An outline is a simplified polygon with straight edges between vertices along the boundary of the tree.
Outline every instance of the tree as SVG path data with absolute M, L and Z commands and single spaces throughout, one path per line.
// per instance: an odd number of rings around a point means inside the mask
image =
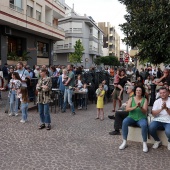
M 103 65 L 115 66 L 119 66 L 120 64 L 120 63 L 117 58 L 118 57 L 112 56 L 102 56 L 104 57 L 99 57 L 95 59 L 94 58 L 94 62 L 96 65 L 105 64 Z
M 113 56 L 103 56 L 105 57 L 101 57 L 101 63 L 105 64 L 103 65 L 115 66 L 119 66 L 120 64 L 120 62 L 119 62 L 117 57 Z
M 123 40 L 124 42 L 132 47 L 137 47 L 139 50 L 138 56 L 139 60 L 146 60 L 151 63 L 154 64 L 166 63 L 170 62 L 170 4 L 169 0 L 119 0 L 119 2 L 125 5 L 127 10 L 127 15 L 123 16 L 125 17 L 126 22 L 120 25 L 120 26 L 122 30 L 126 36 Z
M 83 51 L 84 51 L 84 47 L 83 47 L 81 42 L 79 38 L 78 42 L 77 40 L 74 47 L 75 51 L 75 52 L 71 54 L 69 54 L 69 60 L 70 62 L 75 64 L 80 63 L 81 63 L 82 59 Z
M 94 59 L 94 63 L 97 65 L 100 65 L 101 63 L 101 57 L 98 57 Z

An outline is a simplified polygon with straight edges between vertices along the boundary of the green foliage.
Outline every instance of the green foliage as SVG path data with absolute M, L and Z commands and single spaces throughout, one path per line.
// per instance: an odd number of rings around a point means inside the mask
M 20 61 L 29 61 L 27 60 L 32 58 L 31 57 L 27 55 L 31 52 L 26 52 L 25 50 L 22 54 L 22 56 L 16 56 L 18 55 L 14 52 L 10 52 L 7 57 L 7 60 Z
M 74 53 L 70 54 L 69 55 L 69 60 L 70 62 L 75 64 L 80 63 L 81 63 L 82 59 L 82 55 L 83 55 L 84 48 L 80 40 L 80 38 L 77 42 L 76 40 L 76 43 L 74 47 L 75 51 Z
M 105 64 L 103 65 L 115 66 L 119 66 L 120 64 L 120 63 L 117 58 L 118 57 L 112 56 L 102 56 L 104 57 L 99 57 L 95 59 L 94 58 L 94 62 L 96 65 Z
M 100 65 L 101 63 L 101 57 L 98 57 L 94 59 L 94 63 L 97 65 Z
M 168 0 L 119 0 L 119 2 L 125 5 L 127 10 L 127 15 L 124 16 L 126 21 L 127 22 L 120 25 L 120 26 L 122 30 L 126 36 L 123 40 L 125 43 L 133 47 L 137 47 L 139 50 L 138 58 L 142 61 L 146 60 L 151 63 L 154 64 L 166 63 L 170 62 L 170 1 Z

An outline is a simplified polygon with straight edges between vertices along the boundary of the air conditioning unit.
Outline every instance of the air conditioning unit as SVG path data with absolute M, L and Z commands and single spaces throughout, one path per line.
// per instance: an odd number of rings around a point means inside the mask
M 9 27 L 5 26 L 5 34 L 10 35 L 12 34 L 12 29 Z

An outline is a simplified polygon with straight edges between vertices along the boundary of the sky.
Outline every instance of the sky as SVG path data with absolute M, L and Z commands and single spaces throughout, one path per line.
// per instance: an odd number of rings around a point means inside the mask
M 110 22 L 111 24 L 111 25 L 115 26 L 116 30 L 120 37 L 120 39 L 124 38 L 124 34 L 123 33 L 120 29 L 119 24 L 121 24 L 125 22 L 124 15 L 126 14 L 126 10 L 124 5 L 123 5 L 117 0 L 65 0 L 65 3 L 71 7 L 73 7 L 73 3 L 74 5 L 74 11 L 81 15 L 87 14 L 85 15 L 90 16 L 96 21 L 94 22 Z M 124 50 L 126 50 L 126 45 L 121 42 L 120 44 L 120 48 Z

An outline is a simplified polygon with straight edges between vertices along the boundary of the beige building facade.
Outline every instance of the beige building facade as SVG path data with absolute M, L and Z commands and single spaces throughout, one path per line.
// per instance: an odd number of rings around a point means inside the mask
M 28 64 L 31 65 L 43 63 L 43 60 L 47 62 L 44 64 L 52 64 L 53 60 L 53 45 L 56 41 L 65 39 L 65 35 L 64 30 L 58 27 L 58 20 L 65 17 L 65 8 L 60 1 L 54 0 L 4 0 L 0 2 L 0 45 L 1 51 L 0 55 L 1 59 L 1 63 L 2 65 L 7 62 L 7 57 L 14 53 L 18 56 L 21 56 L 24 51 L 29 52 L 30 59 L 28 60 Z
M 98 26 L 102 31 L 103 29 L 104 35 L 103 39 L 104 47 L 103 45 L 104 56 L 114 56 L 118 57 L 119 60 L 120 56 L 120 37 L 116 31 L 114 26 L 113 26 L 108 22 L 100 22 L 99 21 Z

